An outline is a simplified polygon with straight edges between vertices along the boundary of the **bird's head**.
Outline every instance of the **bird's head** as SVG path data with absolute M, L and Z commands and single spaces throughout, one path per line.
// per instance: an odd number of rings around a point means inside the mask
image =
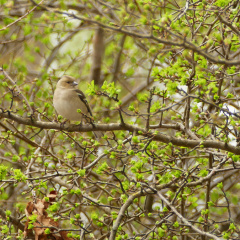
M 57 87 L 63 88 L 67 88 L 71 89 L 76 87 L 75 86 L 79 85 L 78 84 L 74 78 L 70 76 L 65 75 L 64 77 L 63 75 L 59 81 L 58 80 Z

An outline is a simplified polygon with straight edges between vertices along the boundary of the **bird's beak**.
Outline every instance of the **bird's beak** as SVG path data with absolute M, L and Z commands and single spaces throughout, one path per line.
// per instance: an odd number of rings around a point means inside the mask
M 78 85 L 78 83 L 74 81 L 72 84 L 73 87 Z

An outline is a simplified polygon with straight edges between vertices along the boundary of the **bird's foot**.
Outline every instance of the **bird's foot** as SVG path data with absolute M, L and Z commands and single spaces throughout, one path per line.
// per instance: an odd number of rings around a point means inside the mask
M 69 122 L 70 125 L 70 121 L 68 120 L 66 120 L 60 123 L 60 127 L 63 128 L 66 123 Z

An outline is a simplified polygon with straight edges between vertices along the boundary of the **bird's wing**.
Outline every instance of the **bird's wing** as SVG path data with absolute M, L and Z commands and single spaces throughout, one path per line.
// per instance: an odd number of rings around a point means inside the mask
M 77 94 L 79 98 L 85 105 L 90 115 L 93 116 L 89 105 L 87 100 L 84 94 L 81 90 L 77 89 L 75 90 L 74 90 Z

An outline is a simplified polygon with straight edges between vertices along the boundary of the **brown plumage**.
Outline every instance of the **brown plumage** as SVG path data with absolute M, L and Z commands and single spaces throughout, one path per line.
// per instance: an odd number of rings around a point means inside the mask
M 90 117 L 92 114 L 91 110 L 85 96 L 83 92 L 77 88 L 77 83 L 73 77 L 69 76 L 63 76 L 58 82 L 56 86 L 56 89 L 54 93 L 53 102 L 54 108 L 56 109 L 57 113 L 61 115 L 65 118 L 69 120 L 76 121 L 82 121 L 84 118 L 86 121 L 86 116 Z M 78 109 L 80 109 L 81 113 L 78 112 Z

